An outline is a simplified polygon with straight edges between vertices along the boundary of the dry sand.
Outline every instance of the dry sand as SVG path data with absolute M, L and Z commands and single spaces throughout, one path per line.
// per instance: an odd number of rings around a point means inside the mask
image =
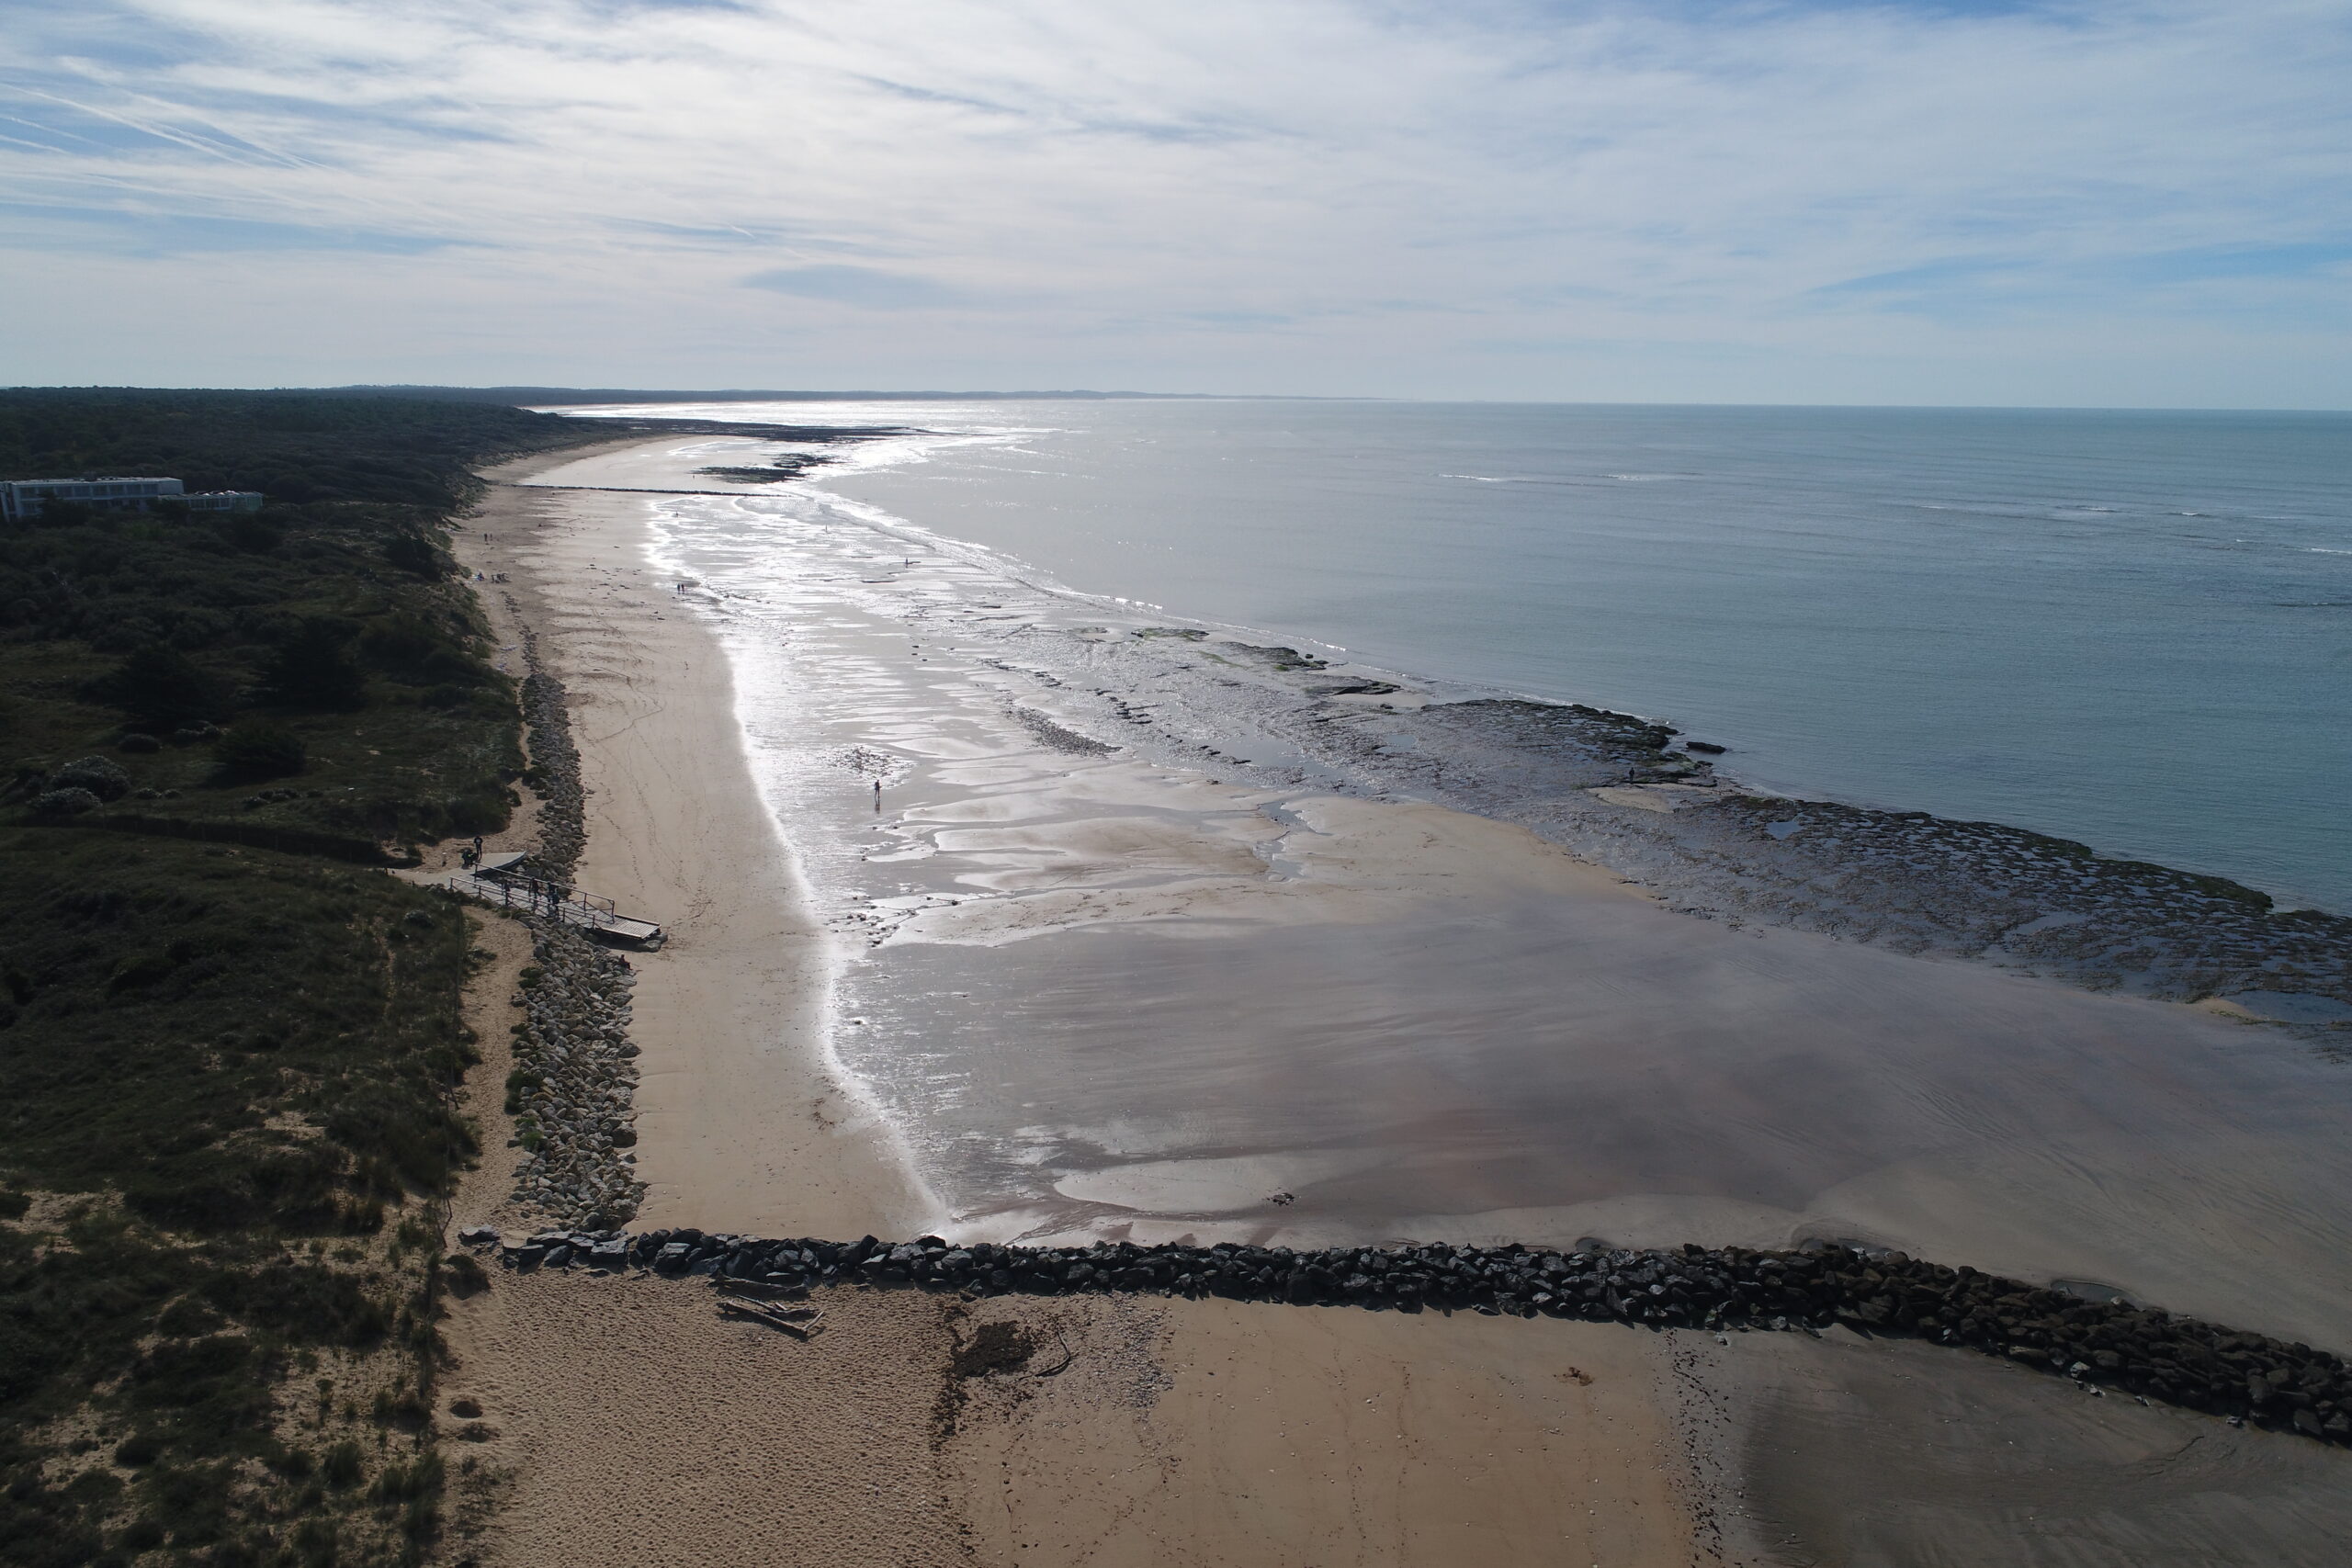
M 637 549 L 643 502 L 620 495 L 499 488 L 458 547 L 465 565 L 511 578 L 501 592 L 538 632 L 542 660 L 566 685 L 586 792 L 587 848 L 578 868 L 579 885 L 663 926 L 667 944 L 639 960 L 633 1037 L 640 1046 L 639 1172 L 650 1187 L 638 1223 L 769 1234 L 911 1234 L 930 1223 L 930 1211 L 878 1122 L 844 1087 L 823 1055 L 831 940 L 809 918 L 792 863 L 748 773 L 724 655 L 695 619 L 656 598 Z
M 1914 1345 L 1645 1333 L 1609 1326 L 1134 1299 L 956 1304 L 915 1292 L 829 1292 L 825 1332 L 808 1344 L 716 1317 L 704 1290 L 678 1282 L 498 1275 L 491 1292 L 455 1306 L 449 1398 L 477 1398 L 490 1429 L 466 1483 L 487 1521 L 460 1545 L 487 1563 L 744 1563 L 813 1553 L 829 1562 L 1328 1563 L 2323 1563 L 2344 1536 L 2342 1454 L 2116 1398 L 2098 1402 L 1996 1362 Z M 639 962 L 640 1170 L 654 1186 L 642 1222 L 776 1234 L 911 1234 L 932 1211 L 887 1134 L 823 1055 L 820 1010 L 832 953 L 751 778 L 717 640 L 648 580 L 638 548 L 644 500 L 590 492 L 501 491 L 460 555 L 503 572 L 571 694 L 589 795 L 590 842 L 580 882 L 671 928 L 673 945 Z M 1848 1189 L 1838 1207 L 1859 1225 L 1928 1225 L 1965 1196 L 1947 1168 L 1902 1186 L 1902 1162 L 1875 1161 L 1870 1190 Z M 1017 880 L 1024 864 L 1159 852 L 1167 842 L 1098 835 L 962 840 Z M 1021 1323 L 1037 1345 L 1024 1368 L 959 1378 L 953 1359 L 988 1320 Z M 1611 1216 L 1623 1224 L 1745 1223 L 1727 1208 L 1634 1194 Z M 505 1152 L 496 1148 L 458 1200 L 460 1222 L 498 1216 Z M 1934 967 L 1872 953 L 1832 1000 L 1859 1006 L 1871 985 Z M 1187 890 L 1230 902 L 1255 897 L 1215 868 Z M 1634 924 L 1668 916 L 1597 884 Z M 1020 833 L 1003 819 L 935 825 L 948 833 Z M 2325 1322 L 2334 1303 L 2293 1300 L 2288 1316 Z M 477 1005 L 502 1004 L 508 979 L 493 970 Z M 2052 1167 L 2082 1169 L 2082 1150 L 2060 1146 Z
M 1640 1336 L 1590 1325 L 1274 1310 L 1134 1297 L 974 1303 L 908 1292 L 825 1292 L 822 1331 L 807 1343 L 715 1315 L 707 1290 L 662 1279 L 499 1276 L 491 1291 L 459 1305 L 465 1362 L 446 1382 L 447 1399 L 477 1401 L 496 1437 L 454 1450 L 479 1455 L 473 1491 L 495 1508 L 487 1534 L 467 1543 L 485 1562 L 584 1567 L 815 1560 L 845 1564 L 1517 1564 L 1532 1560 L 1679 1568 L 1696 1558 L 1652 1345 Z M 990 1321 L 1021 1323 L 1036 1346 L 1023 1366 L 959 1378 L 950 1361 Z

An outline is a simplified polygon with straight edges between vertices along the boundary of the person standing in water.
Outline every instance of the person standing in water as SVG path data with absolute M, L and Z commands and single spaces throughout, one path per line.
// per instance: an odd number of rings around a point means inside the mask
M 879 812 L 881 804 L 882 785 L 881 781 L 877 780 L 873 784 L 874 800 L 874 808 L 876 812 Z

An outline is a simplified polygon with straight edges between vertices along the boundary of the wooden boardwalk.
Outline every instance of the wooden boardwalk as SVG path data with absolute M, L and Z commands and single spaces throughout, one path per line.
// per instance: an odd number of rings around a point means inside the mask
M 657 923 L 618 915 L 612 900 L 512 870 L 523 857 L 507 855 L 480 869 L 455 869 L 431 881 L 459 894 L 501 907 L 560 920 L 603 939 L 641 948 L 658 944 L 664 933 Z

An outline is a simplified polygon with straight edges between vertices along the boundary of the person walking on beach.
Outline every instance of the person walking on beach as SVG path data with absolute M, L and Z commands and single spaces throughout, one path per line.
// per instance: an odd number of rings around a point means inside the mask
M 878 814 L 881 806 L 882 785 L 881 781 L 877 780 L 873 784 L 874 800 L 874 809 Z

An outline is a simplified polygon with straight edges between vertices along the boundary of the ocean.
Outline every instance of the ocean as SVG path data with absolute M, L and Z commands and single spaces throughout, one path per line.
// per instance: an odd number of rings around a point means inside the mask
M 2352 839 L 2339 826 L 2352 705 L 2352 417 L 2337 414 L 1510 405 L 1218 400 L 665 406 L 661 412 L 744 421 L 910 425 L 921 434 L 865 444 L 794 491 L 849 524 L 879 521 L 985 547 L 1031 580 L 1462 685 L 1632 711 L 1728 748 L 1724 772 L 1754 786 L 1860 804 L 2012 824 L 2081 840 L 2101 852 L 2232 877 L 2293 905 L 2352 912 Z
M 2102 956 L 2065 972 L 2113 987 L 2171 940 L 2139 882 L 2092 886 L 2030 843 L 2004 863 L 2015 899 L 1935 872 L 1925 836 L 1868 873 L 1860 838 L 1791 818 L 1747 828 L 1745 790 L 1632 791 L 1542 738 L 1587 720 L 1461 699 L 1511 693 L 1627 710 L 1681 727 L 1736 784 L 2030 827 L 2336 907 L 2352 906 L 2352 871 L 2330 821 L 2352 565 L 2331 457 L 2352 421 L 2290 418 L 1074 401 L 670 407 L 745 422 L 900 427 L 905 433 L 797 447 L 831 458 L 805 481 L 729 479 L 795 448 L 783 435 L 678 433 L 553 468 L 530 482 L 642 492 L 642 555 L 598 563 L 600 613 L 693 616 L 724 651 L 743 745 L 826 974 L 816 1032 L 851 1100 L 900 1145 L 944 1233 L 981 1239 L 1232 1237 L 1304 1245 L 1417 1237 L 1761 1245 L 1839 1236 L 2030 1276 L 2098 1280 L 2239 1322 L 2245 1303 L 2204 1299 L 2209 1242 L 2342 1250 L 2344 1081 L 2298 1034 L 2035 975 L 2030 932 L 2080 931 Z M 2170 905 L 2189 933 L 2229 948 L 2214 993 L 2286 992 L 2319 1023 L 2344 1013 L 2328 931 L 2247 936 L 2241 913 Z M 662 910 L 689 969 L 698 913 Z M 1918 959 L 1973 940 L 1996 945 L 1981 964 Z

